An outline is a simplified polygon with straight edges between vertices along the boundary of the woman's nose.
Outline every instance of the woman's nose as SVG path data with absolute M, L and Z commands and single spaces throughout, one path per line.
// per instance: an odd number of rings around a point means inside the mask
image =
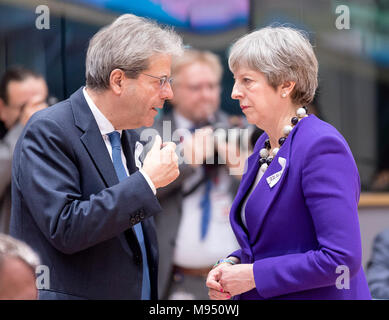
M 233 87 L 231 95 L 232 99 L 240 99 L 242 97 L 242 93 L 237 84 L 235 83 Z

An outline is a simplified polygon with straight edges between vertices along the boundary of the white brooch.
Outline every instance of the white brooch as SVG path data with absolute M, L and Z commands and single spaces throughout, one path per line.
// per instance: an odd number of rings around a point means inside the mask
M 281 169 L 281 170 L 268 177 L 266 179 L 271 189 L 279 181 L 286 166 L 286 159 L 282 157 L 280 157 L 279 156 L 278 161 L 282 168 Z

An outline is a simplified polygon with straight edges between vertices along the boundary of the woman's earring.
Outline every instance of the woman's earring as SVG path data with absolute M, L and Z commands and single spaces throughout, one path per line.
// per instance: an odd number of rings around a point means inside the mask
M 288 95 L 285 93 L 283 93 L 282 96 L 284 98 Z

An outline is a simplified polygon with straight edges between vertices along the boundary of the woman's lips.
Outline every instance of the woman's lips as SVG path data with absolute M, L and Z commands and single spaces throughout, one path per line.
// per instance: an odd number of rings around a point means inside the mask
M 248 108 L 250 106 L 241 105 L 241 109 L 244 110 Z

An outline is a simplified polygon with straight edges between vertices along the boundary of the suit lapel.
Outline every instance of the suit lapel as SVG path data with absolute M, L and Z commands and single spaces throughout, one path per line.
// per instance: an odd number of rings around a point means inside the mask
M 81 141 L 85 147 L 107 187 L 111 187 L 119 182 L 117 176 L 107 149 L 97 124 L 89 107 L 85 99 L 81 88 L 73 94 L 70 98 L 72 108 L 75 120 L 75 124 L 83 133 L 80 138 Z
M 291 147 L 295 133 L 297 132 L 298 124 L 292 131 L 287 139 L 253 191 L 246 205 L 246 210 L 249 214 L 246 215 L 247 232 L 242 226 L 241 217 L 241 207 L 244 197 L 249 191 L 252 184 L 255 180 L 259 169 L 259 161 L 260 159 L 259 150 L 263 148 L 264 142 L 268 137 L 266 132 L 260 137 L 252 155 L 248 158 L 248 171 L 243 175 L 240 187 L 231 209 L 231 223 L 240 227 L 234 229 L 239 243 L 245 253 L 251 255 L 250 245 L 257 241 L 264 221 L 279 193 L 282 187 L 288 173 Z
M 135 134 L 130 134 L 132 133 L 128 130 L 123 130 L 122 133 L 122 142 L 123 152 L 126 158 L 127 166 L 130 175 L 139 169 L 136 168 L 134 154 L 135 148 L 135 144 L 137 140 Z
M 113 186 L 119 183 L 115 170 L 100 131 L 91 111 L 85 99 L 81 88 L 71 96 L 70 99 L 75 120 L 75 124 L 83 133 L 80 138 L 80 139 L 87 150 L 90 156 L 107 187 Z M 131 228 L 124 232 L 123 232 L 118 236 L 124 250 L 131 256 L 135 253 L 139 256 L 141 256 L 141 250 L 137 238 L 133 229 Z M 123 152 L 125 153 L 128 169 L 130 174 L 136 171 L 132 150 L 134 142 L 134 135 L 130 134 L 127 130 L 123 130 L 122 139 Z
M 251 255 L 251 250 L 248 244 L 248 236 L 245 228 L 242 223 L 241 216 L 241 207 L 244 197 L 248 191 L 254 180 L 259 168 L 258 158 L 259 154 L 259 151 L 262 147 L 267 137 L 266 133 L 263 133 L 257 142 L 252 155 L 247 159 L 247 166 L 248 170 L 242 177 L 239 189 L 231 207 L 230 221 L 232 226 L 239 226 L 233 228 L 240 246 L 247 255 Z
M 275 201 L 279 198 L 278 196 L 287 178 L 289 169 L 291 164 L 290 161 L 292 147 L 295 136 L 298 131 L 300 126 L 308 120 L 311 116 L 301 120 L 293 129 L 286 140 L 284 144 L 280 149 L 278 153 L 254 190 L 246 206 L 246 211 L 250 214 L 246 215 L 246 220 L 250 237 L 250 244 L 257 242 L 264 222 L 267 215 L 271 212 L 271 208 Z M 268 177 L 278 177 L 278 180 L 273 180 L 274 185 L 271 184 L 271 178 Z M 255 159 L 258 163 L 259 159 L 259 148 Z M 280 175 L 276 173 L 283 173 Z
M 93 129 L 86 131 L 82 137 L 81 135 L 81 140 L 83 143 L 95 164 L 96 167 L 100 173 L 108 187 L 111 187 L 119 182 L 110 157 L 104 142 L 100 133 L 97 128 L 97 132 Z
M 266 216 L 270 211 L 272 205 L 276 200 L 288 173 L 290 153 L 290 147 L 293 136 L 292 133 L 289 140 L 288 138 L 270 165 L 253 191 L 246 205 L 246 210 L 249 214 L 246 215 L 246 220 L 249 236 L 250 234 L 250 244 L 256 241 L 260 234 L 260 230 L 262 226 Z M 279 175 L 279 180 L 271 187 L 271 177 L 275 177 Z M 257 164 L 260 157 L 258 153 L 256 160 Z

